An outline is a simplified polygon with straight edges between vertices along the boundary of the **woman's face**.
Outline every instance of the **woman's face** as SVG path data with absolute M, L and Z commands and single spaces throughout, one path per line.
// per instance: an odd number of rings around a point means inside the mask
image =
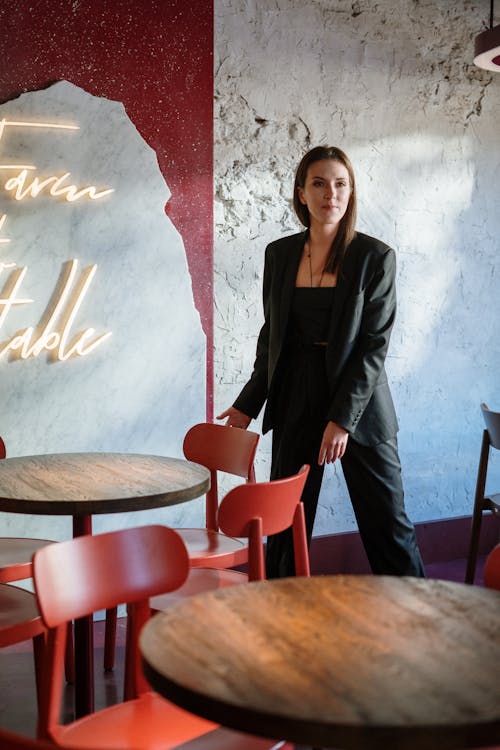
M 308 167 L 304 188 L 298 188 L 299 199 L 302 204 L 306 205 L 309 211 L 311 223 L 326 224 L 338 224 L 343 217 L 347 209 L 351 193 L 351 187 L 347 168 L 340 162 L 330 159 L 314 162 Z

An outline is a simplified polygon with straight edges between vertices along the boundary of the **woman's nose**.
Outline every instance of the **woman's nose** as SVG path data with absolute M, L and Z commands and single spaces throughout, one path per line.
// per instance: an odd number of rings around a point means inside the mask
M 334 192 L 334 186 L 332 185 L 326 184 L 325 187 L 325 197 L 327 197 L 329 198 L 333 196 Z

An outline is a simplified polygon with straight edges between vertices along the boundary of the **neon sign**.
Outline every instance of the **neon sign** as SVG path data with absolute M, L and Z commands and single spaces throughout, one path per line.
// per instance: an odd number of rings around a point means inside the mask
M 36 327 L 31 326 L 19 331 L 9 339 L 0 343 L 0 358 L 9 351 L 11 358 L 26 359 L 39 356 L 44 350 L 54 361 L 65 361 L 74 356 L 86 356 L 111 336 L 112 331 L 96 336 L 95 328 L 88 328 L 75 334 L 71 334 L 75 319 L 96 273 L 97 265 L 93 264 L 83 270 L 77 281 L 78 259 L 72 259 L 64 265 L 62 275 L 51 298 L 51 304 Z M 17 202 L 29 198 L 35 199 L 42 194 L 52 198 L 61 198 L 71 203 L 85 197 L 96 202 L 115 191 L 111 188 L 99 189 L 93 185 L 78 188 L 76 184 L 67 184 L 72 173 L 66 172 L 61 175 L 50 175 L 43 178 L 29 174 L 37 169 L 35 165 L 15 164 L 0 164 L 0 172 L 14 170 L 18 173 L 9 177 L 2 186 L 5 191 L 10 193 Z M 0 331 L 14 307 L 31 304 L 33 300 L 19 296 L 21 286 L 28 270 L 26 266 L 18 267 L 14 261 L 0 262 L 0 277 L 5 270 L 9 272 L 0 296 Z M 64 130 L 79 130 L 79 126 L 56 123 L 11 121 L 4 118 L 0 122 L 0 140 L 8 127 L 44 128 Z M 1 236 L 8 214 L 1 214 L 0 219 L 0 246 L 9 243 L 11 238 Z
M 64 196 L 69 203 L 77 200 L 86 195 L 93 200 L 99 199 L 113 192 L 113 188 L 100 191 L 96 190 L 95 186 L 91 186 L 78 190 L 76 185 L 63 185 L 64 181 L 70 177 L 70 172 L 64 173 L 61 177 L 51 176 L 43 180 L 36 177 L 26 186 L 28 175 L 28 168 L 25 168 L 15 177 L 8 179 L 4 186 L 7 191 L 12 191 L 16 200 L 21 200 L 28 196 L 32 197 L 36 197 L 47 187 L 51 185 L 49 192 L 52 197 Z M 0 165 L 0 169 L 5 168 L 5 165 Z

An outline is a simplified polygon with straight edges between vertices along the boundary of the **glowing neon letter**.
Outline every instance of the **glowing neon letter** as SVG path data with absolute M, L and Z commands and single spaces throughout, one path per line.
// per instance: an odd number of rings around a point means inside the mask
M 79 126 L 57 123 L 50 123 L 23 121 L 9 121 L 4 118 L 0 121 L 0 140 L 2 137 L 6 126 L 15 127 L 22 127 L 45 128 L 69 130 L 79 130 Z
M 59 177 L 55 176 L 51 176 L 43 180 L 38 177 L 34 177 L 31 183 L 27 184 L 28 171 L 25 167 L 17 176 L 9 178 L 6 182 L 4 186 L 7 191 L 13 192 L 15 199 L 19 201 L 28 196 L 35 198 L 48 186 L 52 185 L 49 192 L 52 196 L 57 197 L 63 195 L 68 202 L 72 202 L 77 200 L 86 195 L 94 201 L 114 192 L 113 188 L 98 191 L 95 186 L 91 186 L 78 190 L 76 185 L 69 185 L 63 186 L 62 183 L 72 174 L 68 172 Z
M 19 269 L 13 273 L 8 286 L 7 292 L 8 296 L 0 298 L 0 306 L 1 310 L 0 315 L 0 327 L 2 326 L 12 306 L 17 305 L 24 305 L 32 302 L 34 300 L 19 298 L 16 297 L 18 290 L 21 285 L 28 268 L 24 267 Z
M 5 343 L 0 349 L 0 356 L 9 351 L 19 351 L 21 359 L 38 356 L 44 351 L 52 351 L 57 350 L 57 360 L 64 361 L 75 355 L 85 356 L 110 337 L 112 333 L 108 332 L 91 340 L 95 333 L 95 329 L 88 328 L 77 334 L 68 346 L 68 341 L 73 323 L 97 269 L 95 264 L 85 269 L 77 291 L 70 295 L 70 290 L 74 283 L 78 264 L 77 260 L 73 259 L 65 276 L 62 289 L 52 312 L 48 320 L 40 334 L 36 333 L 34 327 L 28 327 Z M 9 296 L 4 299 L 0 297 L 0 305 L 3 309 L 0 314 L 0 328 L 13 304 L 25 304 L 33 301 L 28 299 L 17 299 L 16 294 L 28 269 L 24 266 L 12 275 Z M 56 319 L 62 316 L 62 330 L 58 330 Z M 66 302 L 67 308 L 63 315 L 63 309 Z

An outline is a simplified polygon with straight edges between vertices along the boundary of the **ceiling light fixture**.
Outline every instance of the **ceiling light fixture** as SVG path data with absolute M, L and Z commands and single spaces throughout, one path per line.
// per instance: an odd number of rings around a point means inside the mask
M 496 71 L 500 71 L 500 25 L 493 26 L 494 14 L 494 0 L 491 0 L 490 15 L 490 28 L 477 35 L 475 39 L 475 53 L 474 62 L 477 66 L 487 70 Z

